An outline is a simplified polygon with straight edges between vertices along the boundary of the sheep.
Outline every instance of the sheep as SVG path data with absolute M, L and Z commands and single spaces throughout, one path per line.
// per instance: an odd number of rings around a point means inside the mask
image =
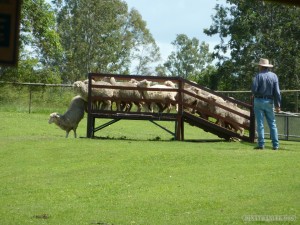
M 195 94 L 201 98 L 197 98 L 184 93 L 183 97 L 183 101 L 188 104 L 191 105 L 192 109 L 186 108 L 184 109 L 190 111 L 190 113 L 195 113 L 199 114 L 199 116 L 207 120 L 208 120 L 209 111 L 208 106 L 208 101 L 203 100 L 203 99 L 207 99 L 211 94 L 208 92 L 204 90 L 188 84 L 185 84 L 184 87 L 185 90 L 191 93 Z
M 203 98 L 206 99 L 207 99 L 207 96 L 203 95 L 200 91 L 197 95 L 202 98 L 199 98 L 197 98 L 197 102 L 196 103 L 194 112 L 198 114 L 201 118 L 208 120 L 210 113 L 209 106 L 209 102 L 202 99 Z
M 247 126 L 249 126 L 251 122 L 247 119 L 230 111 L 227 110 L 216 105 L 210 104 L 209 107 L 210 112 L 216 115 L 218 115 L 216 123 L 221 126 L 232 129 L 236 132 L 240 131 L 240 134 L 243 135 L 244 133 L 244 128 L 239 125 L 240 124 Z M 227 100 L 226 101 L 222 98 L 215 95 L 211 95 L 207 97 L 211 102 L 215 102 L 226 107 L 245 115 L 246 116 L 250 116 L 250 112 L 249 112 L 238 107 L 237 104 L 231 102 Z
M 227 114 L 227 110 L 221 107 L 214 104 L 208 104 L 208 108 L 210 112 L 212 117 L 216 117 L 216 124 L 220 125 L 221 126 L 225 127 L 225 123 L 224 118 L 225 118 Z M 211 94 L 207 96 L 207 98 L 211 103 L 213 102 L 222 105 L 226 105 L 226 101 L 222 98 L 216 95 L 212 94 Z M 218 115 L 217 117 L 215 116 Z
M 68 138 L 69 133 L 72 129 L 74 131 L 74 135 L 75 139 L 77 137 L 76 130 L 80 121 L 81 121 L 84 116 L 84 112 L 86 107 L 86 101 L 80 96 L 75 96 L 72 100 L 69 107 L 67 111 L 62 115 L 56 112 L 50 114 L 50 117 L 48 123 L 50 124 L 54 123 L 61 128 L 61 129 L 66 131 L 66 138 Z
M 195 97 L 185 93 L 182 95 L 182 102 L 187 105 L 185 107 L 185 105 L 183 106 L 184 110 L 188 111 L 189 112 L 194 114 L 195 112 L 195 108 L 197 104 L 198 99 Z M 188 92 L 193 94 L 196 95 L 198 94 L 189 86 L 185 85 L 184 89 Z
M 119 89 L 113 89 L 113 97 L 114 99 L 118 99 L 119 97 Z M 101 81 L 109 83 L 114 86 L 114 84 L 112 84 L 111 77 L 105 77 L 100 80 L 98 81 Z M 116 102 L 117 108 L 118 112 L 119 111 L 118 104 L 118 100 L 112 100 L 111 103 L 111 109 L 112 111 L 113 101 Z
M 147 91 L 142 91 L 144 99 L 151 100 L 158 100 L 162 101 L 162 104 L 159 103 L 157 104 L 159 108 L 159 112 L 163 112 L 166 108 L 168 109 L 167 112 L 169 113 L 171 109 L 172 106 L 170 105 L 173 104 L 169 101 L 177 102 L 176 101 L 177 92 L 171 91 L 156 91 L 145 90 Z M 151 82 L 146 80 L 142 80 L 138 85 L 140 87 L 153 88 L 166 89 L 170 89 L 174 87 L 172 83 L 170 81 L 164 84 L 165 85 L 157 84 L 151 86 Z M 150 112 L 153 112 L 153 102 L 152 102 L 148 104 Z M 171 86 L 166 86 L 169 85 Z
M 177 88 L 176 85 L 177 84 L 175 84 L 171 81 L 168 80 L 164 82 L 164 85 L 173 89 Z M 172 105 L 174 105 L 174 103 L 169 103 L 165 105 L 163 110 L 162 110 L 163 112 L 166 108 L 170 109 L 169 108 L 171 109 Z M 174 99 L 178 100 L 178 92 L 171 92 L 172 97 L 173 95 L 172 99 L 174 96 Z M 177 112 L 178 110 L 178 104 L 176 102 L 175 106 Z
M 141 93 L 137 90 L 129 90 L 119 89 L 115 89 L 114 94 L 114 96 L 116 99 L 117 110 L 120 111 L 124 110 L 124 107 L 126 107 L 126 111 L 130 111 L 132 107 L 132 102 L 138 107 L 137 112 L 141 112 L 142 108 L 142 105 L 141 100 L 143 97 Z M 110 84 L 114 85 L 113 86 L 131 87 L 136 88 L 138 83 L 139 82 L 134 79 L 132 79 L 128 82 L 117 82 L 114 77 L 110 77 Z
M 205 90 L 192 86 L 188 84 L 185 84 L 184 88 L 189 92 L 197 95 L 202 98 L 196 98 L 190 95 L 186 94 L 183 95 L 183 102 L 191 106 L 184 109 L 189 110 L 191 114 L 196 112 L 204 119 L 208 120 L 209 116 L 216 118 L 216 124 L 217 124 L 223 127 L 229 128 L 243 135 L 245 129 L 240 125 L 249 126 L 250 121 L 242 116 L 240 116 L 225 109 L 213 103 L 217 103 L 223 105 L 228 108 L 234 109 L 234 110 L 243 114 L 246 116 L 250 116 L 248 111 L 242 109 L 237 106 L 237 104 L 233 103 L 218 96 L 208 92 Z M 203 98 L 208 100 L 206 101 L 201 99 Z
M 225 117 L 226 119 L 226 124 L 228 125 L 236 132 L 240 131 L 240 134 L 243 135 L 244 133 L 244 128 L 239 124 L 241 124 L 248 127 L 250 126 L 250 120 L 244 117 L 228 111 Z M 231 107 L 230 108 L 246 116 L 250 117 L 250 112 L 246 110 L 240 108 L 235 104 L 231 103 Z
M 176 84 L 169 80 L 168 80 L 164 82 L 164 85 L 172 88 L 176 88 Z
M 210 94 L 207 92 L 196 87 L 189 85 L 190 84 L 185 84 L 184 87 L 185 90 L 200 97 L 200 98 L 195 97 L 188 94 L 184 94 L 183 97 L 183 102 L 191 106 L 183 108 L 193 114 L 197 113 L 198 114 L 203 118 L 207 120 L 208 118 L 208 114 L 209 110 L 208 109 L 208 102 L 202 99 L 207 99 L 207 98 Z
M 102 110 L 110 110 L 111 108 L 111 100 L 107 99 L 101 99 L 101 97 L 106 98 L 112 98 L 114 93 L 113 89 L 103 88 L 92 88 L 92 92 L 91 95 L 95 97 L 100 97 L 100 100 L 95 101 L 94 103 L 94 107 L 99 108 Z M 73 83 L 73 86 L 76 93 L 78 93 L 86 102 L 88 99 L 88 84 L 87 80 L 85 81 L 77 81 Z M 111 84 L 107 82 L 101 81 L 96 81 L 92 80 L 92 84 L 97 85 L 102 85 L 111 86 Z M 100 106 L 101 102 L 102 104 L 100 108 Z
M 186 83 L 184 85 L 184 89 L 189 92 L 198 96 L 201 97 L 201 98 L 197 98 L 188 94 L 184 94 L 183 97 L 183 102 L 191 107 L 185 107 L 183 108 L 193 114 L 197 113 L 196 112 L 202 117 L 206 119 L 208 118 L 204 112 L 203 111 L 207 110 L 208 105 L 206 101 L 202 100 L 202 98 L 204 98 L 208 98 L 206 97 L 210 94 L 209 93 L 196 87 Z

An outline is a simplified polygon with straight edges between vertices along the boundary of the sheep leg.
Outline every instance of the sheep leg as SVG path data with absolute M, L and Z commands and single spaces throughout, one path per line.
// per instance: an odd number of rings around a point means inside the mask
M 107 102 L 107 108 L 105 109 L 110 110 L 111 106 L 111 101 L 109 99 Z
M 153 112 L 152 103 L 147 103 L 147 107 L 145 108 L 147 108 L 147 112 Z
M 178 104 L 175 104 L 176 113 L 177 112 L 179 111 L 179 108 Z M 195 113 L 194 111 L 193 115 Z
M 116 101 L 117 109 L 117 111 L 121 111 L 121 102 L 120 101 Z
M 76 129 L 73 129 L 74 133 L 74 138 L 78 138 L 77 137 Z
M 240 135 L 243 136 L 244 134 L 244 128 L 240 128 Z
M 126 111 L 127 109 L 126 110 L 127 106 L 127 103 L 125 102 L 121 102 L 120 105 L 120 111 Z
M 223 127 L 225 127 L 225 123 L 224 120 L 218 118 L 216 122 L 215 123 L 220 126 Z
M 195 112 L 202 118 L 206 120 L 208 120 L 208 115 L 207 115 L 204 113 L 198 110 Z
M 130 112 L 133 104 L 130 102 L 126 104 L 126 110 L 124 111 L 129 112 Z
M 237 125 L 233 124 L 231 124 L 231 125 L 233 129 L 236 133 L 239 131 L 240 131 L 240 134 L 243 135 L 244 135 L 244 128 L 241 127 Z
M 96 101 L 96 108 L 97 110 L 101 108 L 101 102 L 100 101 Z
M 137 112 L 141 112 L 143 105 L 140 103 L 134 103 L 136 104 L 138 108 L 137 107 Z
M 154 104 L 156 103 L 150 103 L 149 108 L 150 112 L 153 113 L 154 111 Z
M 145 103 L 142 105 L 142 109 L 143 108 L 145 112 L 149 112 L 149 104 Z
M 162 113 L 167 107 L 167 105 L 163 105 L 162 103 L 156 103 L 157 107 L 159 108 L 159 112 Z
M 101 110 L 109 110 L 111 107 L 111 101 L 109 100 L 105 101 L 104 101 L 101 106 Z
M 142 104 L 138 102 L 133 102 L 137 107 L 137 112 L 141 112 L 142 108 Z
M 172 108 L 172 105 L 170 103 L 166 104 L 168 105 L 167 108 L 167 113 L 171 113 L 170 112 Z

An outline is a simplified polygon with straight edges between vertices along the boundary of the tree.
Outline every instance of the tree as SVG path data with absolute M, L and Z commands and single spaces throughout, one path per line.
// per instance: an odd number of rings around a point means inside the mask
M 213 23 L 209 29 L 203 30 L 208 36 L 219 35 L 221 43 L 215 46 L 214 57 L 219 60 L 218 69 L 219 76 L 217 77 L 218 89 L 237 90 L 249 90 L 251 85 L 252 78 L 257 71 L 257 67 L 254 63 L 258 62 L 260 58 L 269 58 L 275 66 L 274 69 L 278 75 L 282 89 L 299 89 L 300 82 L 299 78 L 300 60 L 300 47 L 299 43 L 300 25 L 298 21 L 300 14 L 300 8 L 293 6 L 254 0 L 227 0 L 228 5 L 223 6 L 219 5 L 216 6 L 216 14 L 213 18 Z M 230 57 L 227 56 L 230 52 Z
M 160 55 L 159 48 L 156 44 L 154 39 L 150 33 L 150 32 L 146 27 L 146 22 L 142 20 L 141 16 L 137 10 L 133 9 L 130 13 L 130 17 L 133 24 L 134 30 L 132 31 L 136 33 L 134 40 L 133 49 L 131 52 L 131 63 L 136 64 L 134 71 L 135 74 L 150 75 L 154 72 L 150 68 L 151 64 L 160 60 Z
M 180 76 L 187 79 L 192 79 L 200 74 L 204 70 L 206 66 L 212 62 L 212 58 L 209 52 L 209 46 L 204 42 L 200 43 L 198 39 L 194 38 L 190 39 L 184 34 L 178 34 L 175 40 L 172 44 L 176 50 L 171 52 L 172 53 L 168 56 L 168 60 L 164 64 L 171 76 Z
M 26 47 L 31 49 L 31 55 L 35 56 L 44 67 L 50 67 L 58 64 L 62 53 L 62 47 L 60 43 L 60 39 L 58 34 L 56 31 L 56 25 L 54 12 L 51 8 L 50 4 L 45 2 L 45 0 L 24 0 L 22 6 L 21 34 L 22 46 L 24 49 L 26 45 Z
M 58 29 L 65 52 L 64 55 L 64 66 L 63 68 L 65 81 L 71 81 L 85 77 L 88 72 L 93 72 L 128 73 L 132 60 L 137 59 L 139 66 L 138 70 L 142 71 L 151 60 L 148 58 L 149 54 L 153 60 L 158 53 L 158 49 L 152 36 L 146 26 L 139 13 L 134 9 L 128 12 L 128 8 L 126 3 L 120 0 L 103 0 L 99 1 L 83 0 L 54 0 L 56 6 Z
M 54 75 L 55 77 L 54 81 L 58 81 L 59 75 L 58 67 L 60 64 L 62 53 L 62 47 L 60 44 L 59 36 L 56 31 L 55 12 L 51 9 L 51 5 L 44 0 L 23 0 L 22 4 L 21 13 L 20 39 L 19 52 L 19 64 L 18 68 L 13 68 L 5 67 L 0 68 L 0 80 L 19 81 L 51 82 Z M 51 80 L 48 80 L 49 74 L 51 74 Z

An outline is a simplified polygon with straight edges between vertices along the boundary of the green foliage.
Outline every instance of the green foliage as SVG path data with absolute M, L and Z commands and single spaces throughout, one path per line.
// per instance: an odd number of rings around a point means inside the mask
M 135 59 L 138 60 L 138 72 L 142 72 L 150 62 L 157 60 L 158 54 L 158 49 L 152 36 L 146 26 L 146 25 L 138 11 L 133 9 L 129 11 L 126 3 L 120 0 L 104 1 L 76 0 L 70 0 L 68 1 L 54 1 L 56 4 L 58 29 L 62 42 L 65 51 L 64 56 L 64 62 L 65 66 L 62 70 L 64 74 L 64 81 L 75 80 L 86 76 L 88 72 L 98 72 L 129 73 L 130 62 Z
M 29 47 L 33 50 L 32 54 L 35 55 L 41 64 L 46 67 L 56 66 L 60 61 L 63 49 L 60 43 L 60 39 L 58 34 L 55 29 L 56 29 L 56 24 L 54 11 L 51 8 L 50 4 L 43 0 L 24 0 L 22 6 L 21 33 L 21 38 L 20 36 L 23 51 L 25 47 Z
M 1 125 L 0 130 L 0 171 L 1 175 L 0 190 L 0 223 L 8 225 L 23 224 L 63 224 L 121 224 L 191 225 L 208 224 L 243 224 L 249 222 L 244 220 L 247 215 L 285 215 L 298 217 L 299 200 L 299 151 L 300 147 L 298 142 L 282 142 L 283 151 L 254 151 L 252 145 L 246 143 L 218 142 L 204 142 L 200 143 L 168 141 L 118 140 L 105 140 L 78 138 L 64 138 L 63 131 L 53 125 L 47 124 L 48 115 L 4 112 L 0 112 Z M 141 129 L 141 124 L 131 125 L 131 121 L 117 128 L 122 127 L 137 130 Z M 85 136 L 85 124 L 83 120 L 79 125 L 79 135 Z M 295 221 L 267 221 L 273 224 L 295 224 Z M 155 135 L 156 128 L 144 125 L 143 132 L 147 129 Z M 252 220 L 250 224 L 261 224 L 266 222 Z M 198 129 L 197 138 L 206 133 Z
M 0 80 L 3 81 L 18 82 L 41 83 L 61 83 L 61 80 L 59 72 L 57 68 L 58 67 L 45 67 L 39 68 L 39 63 L 37 58 L 33 58 L 29 57 L 28 58 L 20 60 L 18 64 L 18 67 L 15 68 L 11 67 L 7 67 L 0 69 Z
M 22 6 L 21 30 L 20 39 L 20 58 L 18 68 L 0 68 L 0 80 L 47 83 L 56 82 L 71 83 L 75 80 L 86 78 L 87 72 L 106 72 L 127 74 L 132 63 L 136 64 L 135 73 L 150 74 L 152 72 L 149 65 L 159 59 L 159 49 L 146 25 L 138 11 L 134 9 L 129 11 L 126 3 L 120 0 L 102 1 L 80 0 L 52 1 L 51 5 L 46 0 L 24 0 Z
M 134 34 L 133 38 L 133 48 L 131 51 L 131 55 L 130 59 L 131 63 L 137 63 L 133 72 L 135 74 L 148 75 L 152 75 L 153 73 L 150 68 L 151 63 L 157 62 L 160 58 L 160 52 L 159 48 L 156 44 L 154 39 L 149 31 L 146 26 L 146 22 L 142 20 L 142 18 L 138 11 L 133 8 L 129 13 L 131 23 L 133 28 L 131 32 Z
M 216 14 L 213 18 L 213 23 L 210 28 L 203 31 L 208 35 L 219 35 L 221 43 L 215 46 L 215 57 L 219 59 L 219 72 L 218 89 L 237 90 L 249 90 L 252 78 L 257 71 L 257 66 L 253 64 L 258 62 L 260 58 L 269 58 L 271 62 L 275 65 L 274 70 L 278 75 L 282 89 L 299 89 L 300 85 L 299 75 L 300 61 L 300 49 L 299 40 L 300 25 L 298 22 L 300 11 L 299 7 L 294 6 L 255 0 L 246 1 L 228 0 L 229 5 L 224 6 L 216 5 Z M 231 57 L 227 58 L 229 52 Z
M 197 76 L 192 76 L 190 79 L 203 86 L 205 86 L 213 90 L 215 90 L 217 86 L 217 85 L 216 81 L 215 76 L 218 76 L 217 69 L 215 66 L 209 65 L 199 73 L 195 75 Z
M 59 66 L 61 63 L 62 52 L 63 50 L 61 45 L 59 36 L 55 29 L 56 29 L 55 15 L 49 3 L 44 0 L 25 0 L 22 2 L 21 15 L 21 24 L 20 39 L 19 60 L 17 68 L 0 67 L 0 80 L 19 82 L 30 82 L 45 83 L 60 82 Z
M 209 52 L 209 46 L 204 42 L 200 43 L 198 39 L 194 38 L 190 39 L 184 34 L 178 34 L 176 40 L 171 44 L 177 49 L 169 55 L 168 60 L 164 64 L 171 76 L 180 76 L 186 79 L 192 79 L 199 74 L 204 70 L 206 66 L 212 62 L 212 58 Z

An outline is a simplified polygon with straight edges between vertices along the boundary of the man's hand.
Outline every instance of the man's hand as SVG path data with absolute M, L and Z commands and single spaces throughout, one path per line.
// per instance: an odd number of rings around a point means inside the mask
M 278 113 L 281 111 L 280 107 L 275 107 L 275 112 Z

